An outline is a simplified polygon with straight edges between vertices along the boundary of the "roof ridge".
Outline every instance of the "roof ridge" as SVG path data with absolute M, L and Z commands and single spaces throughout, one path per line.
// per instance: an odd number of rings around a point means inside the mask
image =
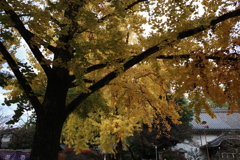
M 229 110 L 231 113 L 231 109 L 230 111 L 228 108 L 216 108 L 212 109 L 212 112 L 215 113 L 227 113 Z M 202 108 L 201 113 L 207 113 L 205 109 L 203 109 Z M 232 111 L 233 113 L 239 113 L 240 111 Z

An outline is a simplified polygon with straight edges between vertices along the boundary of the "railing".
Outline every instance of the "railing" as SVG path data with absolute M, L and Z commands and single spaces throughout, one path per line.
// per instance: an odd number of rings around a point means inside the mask
M 215 139 L 211 141 L 208 142 L 208 146 L 211 147 L 215 147 L 220 145 L 222 141 L 230 139 L 240 139 L 240 136 L 236 134 L 224 133 L 222 134 Z

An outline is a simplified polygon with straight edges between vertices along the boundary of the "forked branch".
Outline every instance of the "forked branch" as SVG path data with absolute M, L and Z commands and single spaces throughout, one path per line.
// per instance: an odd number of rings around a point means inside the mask
M 240 9 L 237 9 L 236 11 L 230 12 L 218 17 L 214 20 L 211 21 L 209 25 L 201 26 L 185 31 L 181 32 L 175 37 L 171 37 L 171 39 L 166 39 L 162 41 L 165 45 L 160 47 L 159 43 L 154 46 L 149 48 L 137 56 L 136 56 L 124 63 L 122 71 L 125 71 L 129 69 L 133 66 L 137 64 L 155 53 L 160 51 L 166 47 L 176 42 L 176 39 L 180 39 L 179 40 L 192 36 L 205 30 L 227 19 L 235 17 L 240 16 Z M 93 93 L 106 85 L 112 80 L 118 76 L 117 74 L 117 70 L 114 70 L 101 79 L 100 80 L 89 87 L 90 92 L 88 93 L 82 93 L 69 104 L 66 109 L 67 109 L 67 113 L 71 113 L 78 105 L 92 93 Z M 104 67 L 100 65 L 99 65 L 98 67 Z M 183 57 L 186 56 L 185 54 Z M 164 58 L 163 55 L 162 58 Z

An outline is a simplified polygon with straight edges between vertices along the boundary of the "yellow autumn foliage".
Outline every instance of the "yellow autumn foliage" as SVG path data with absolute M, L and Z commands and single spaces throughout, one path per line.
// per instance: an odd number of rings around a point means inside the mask
M 158 128 L 165 128 L 168 132 L 171 128 L 168 123 L 167 118 L 176 124 L 180 124 L 179 117 L 180 107 L 172 100 L 168 100 L 167 97 L 170 93 L 170 89 L 167 83 L 171 80 L 166 75 L 165 69 L 156 70 L 152 69 L 151 65 L 145 63 L 134 67 L 121 75 L 121 78 L 115 79 L 108 85 L 101 89 L 102 96 L 106 101 L 108 108 L 108 112 L 100 112 L 101 109 L 99 110 L 92 109 L 88 114 L 87 118 L 83 118 L 75 113 L 71 114 L 65 125 L 63 132 L 63 136 L 66 141 L 64 142 L 74 147 L 76 151 L 87 148 L 87 143 L 95 144 L 102 149 L 103 153 L 116 153 L 115 148 L 118 142 L 121 141 L 123 145 L 127 145 L 126 138 L 133 135 L 134 132 L 141 131 L 142 123 L 149 125 L 150 129 L 153 124 L 162 124 L 162 126 L 158 126 Z M 100 115 L 101 118 L 96 118 Z M 160 119 L 156 117 L 162 117 Z
M 214 0 L 192 0 L 186 1 L 178 0 L 50 0 L 0 0 L 0 7 L 0 65 L 7 64 L 17 79 L 10 79 L 8 83 L 5 104 L 10 105 L 16 103 L 20 106 L 19 112 L 32 108 L 37 113 L 36 130 L 35 142 L 31 155 L 31 159 L 56 159 L 57 151 L 56 146 L 64 121 L 67 120 L 63 132 L 69 145 L 74 145 L 78 151 L 89 143 L 98 143 L 105 152 L 114 152 L 114 147 L 119 140 L 123 141 L 144 123 L 150 125 L 158 123 L 157 116 L 162 117 L 161 124 L 169 130 L 171 128 L 165 119 L 170 118 L 175 124 L 180 123 L 178 112 L 180 108 L 167 96 L 170 94 L 177 98 L 188 95 L 190 100 L 190 107 L 198 114 L 203 108 L 213 117 L 210 107 L 206 100 L 208 99 L 219 105 L 229 105 L 229 112 L 239 110 L 240 88 L 239 65 L 239 47 L 240 43 L 239 26 L 240 4 L 233 0 L 224 1 Z M 97 92 L 109 108 L 86 101 L 93 96 L 94 102 L 99 99 L 93 95 Z M 17 53 L 21 49 L 20 57 Z M 42 133 L 50 130 L 54 132 Z

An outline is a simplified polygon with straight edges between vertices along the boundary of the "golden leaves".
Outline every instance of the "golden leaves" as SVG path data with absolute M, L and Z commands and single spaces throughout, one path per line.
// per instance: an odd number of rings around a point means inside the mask
M 74 148 L 77 153 L 84 149 L 88 149 L 88 145 L 86 144 L 90 143 L 94 144 L 95 140 L 94 141 L 94 137 L 96 137 L 99 131 L 98 131 L 99 129 L 93 125 L 93 120 L 88 118 L 86 119 L 84 119 L 73 113 L 69 117 L 62 132 L 63 136 L 65 140 L 65 143 L 69 145 L 70 146 L 75 146 Z
M 115 115 L 101 121 L 100 127 L 100 131 L 101 130 L 99 139 L 98 139 L 100 143 L 99 147 L 102 148 L 104 153 L 115 153 L 114 148 L 115 145 L 121 140 L 126 146 L 126 143 L 125 138 L 133 135 L 134 130 L 138 130 L 141 126 L 141 124 L 137 123 L 139 121 L 134 117 L 133 117 L 129 119 L 127 118 L 123 115 Z
M 164 66 L 158 70 L 152 69 L 151 65 L 147 63 L 143 63 L 132 68 L 125 73 L 122 73 L 120 77 L 112 82 L 101 90 L 102 95 L 106 100 L 108 107 L 109 107 L 108 112 L 100 112 L 101 108 L 96 111 L 101 117 L 101 119 L 95 120 L 96 114 L 94 110 L 90 112 L 87 119 L 81 119 L 81 117 L 75 118 L 74 122 L 67 122 L 67 127 L 65 128 L 66 134 L 69 134 L 67 143 L 71 144 L 71 139 L 75 140 L 74 144 L 77 149 L 78 150 L 82 148 L 84 143 L 89 142 L 96 144 L 102 149 L 104 153 L 115 153 L 115 147 L 120 140 L 125 145 L 127 145 L 126 140 L 127 137 L 132 136 L 135 131 L 140 131 L 143 123 L 152 126 L 152 124 L 163 124 L 159 128 L 163 127 L 167 132 L 171 128 L 168 123 L 167 118 L 171 119 L 172 122 L 176 124 L 182 124 L 179 121 L 180 116 L 179 115 L 180 107 L 176 105 L 173 99 L 170 99 L 170 90 L 167 85 L 169 80 L 167 76 L 165 76 L 165 71 Z M 93 133 L 90 132 L 94 130 L 100 135 L 94 139 L 91 137 Z M 71 137 L 78 129 L 81 129 L 78 136 Z M 79 128 L 75 130 L 67 129 L 68 127 Z M 157 118 L 161 116 L 161 120 Z M 82 141 L 78 140 L 79 137 Z M 85 142 L 83 139 L 84 136 Z
M 231 109 L 238 109 L 239 91 L 239 64 L 238 60 L 231 61 L 227 58 L 238 58 L 238 50 L 234 47 L 229 48 L 233 43 L 238 46 L 239 37 L 233 38 L 232 33 L 237 34 L 233 29 L 238 20 L 237 18 L 225 21 L 207 31 L 191 37 L 186 38 L 181 41 L 177 39 L 179 32 L 196 27 L 206 27 L 216 14 L 215 12 L 220 9 L 220 13 L 226 13 L 220 6 L 228 7 L 227 2 L 213 0 L 209 1 L 203 0 L 202 3 L 205 7 L 205 12 L 201 19 L 197 19 L 197 7 L 193 5 L 195 1 L 167 0 L 151 1 L 150 4 L 140 3 L 133 7 L 126 8 L 136 1 L 132 0 L 125 0 L 105 2 L 100 0 L 88 1 L 80 6 L 76 1 L 70 0 L 66 3 L 62 1 L 56 1 L 45 4 L 43 0 L 34 2 L 45 6 L 38 6 L 34 4 L 22 3 L 15 1 L 8 1 L 15 8 L 17 13 L 22 13 L 28 15 L 22 20 L 29 31 L 36 35 L 31 42 L 32 47 L 44 48 L 48 57 L 54 56 L 70 57 L 65 64 L 61 58 L 54 60 L 44 60 L 45 64 L 59 68 L 66 67 L 71 75 L 76 77 L 75 81 L 78 86 L 69 90 L 68 98 L 69 102 L 77 94 L 69 92 L 86 93 L 91 92 L 88 88 L 92 83 L 87 84 L 84 80 L 86 79 L 94 83 L 115 69 L 118 77 L 105 86 L 101 91 L 109 107 L 109 113 L 99 110 L 100 119 L 95 118 L 95 111 L 88 112 L 85 119 L 71 114 L 66 125 L 66 140 L 70 145 L 75 145 L 78 150 L 86 147 L 86 143 L 98 143 L 107 152 L 113 152 L 114 145 L 119 141 L 123 141 L 128 136 L 132 135 L 133 131 L 139 129 L 141 122 L 150 125 L 157 122 L 156 117 L 160 116 L 163 124 L 167 129 L 171 129 L 165 118 L 169 118 L 176 124 L 180 123 L 178 113 L 180 109 L 170 97 L 169 93 L 181 98 L 186 92 L 191 100 L 190 106 L 198 113 L 203 107 L 211 114 L 206 99 L 210 98 L 220 104 L 229 103 Z M 153 60 L 158 56 L 154 55 L 122 74 L 122 68 L 125 62 L 147 49 L 155 45 L 164 48 L 158 55 L 177 55 L 189 54 L 191 59 Z M 31 81 L 34 91 L 44 97 L 46 77 L 38 65 L 32 65 L 41 72 Z M 85 74 L 88 67 L 98 65 L 106 66 L 103 70 L 100 66 L 97 71 Z M 146 37 L 144 33 L 147 29 L 142 26 L 148 24 L 153 30 Z M 22 93 L 20 89 L 12 92 L 12 97 Z M 219 59 L 210 60 L 205 57 L 219 56 Z M 48 50 L 50 44 L 55 49 L 55 53 Z M 9 44 L 9 48 L 17 43 Z M 99 132 L 100 137 L 94 139 Z M 147 14 L 140 14 L 143 10 Z M 12 24 L 8 18 L 6 22 Z M 13 90 L 15 86 L 8 86 Z M 71 15 L 66 14 L 73 10 Z M 74 12 L 74 6 L 78 6 Z M 229 53 L 223 50 L 230 50 Z

